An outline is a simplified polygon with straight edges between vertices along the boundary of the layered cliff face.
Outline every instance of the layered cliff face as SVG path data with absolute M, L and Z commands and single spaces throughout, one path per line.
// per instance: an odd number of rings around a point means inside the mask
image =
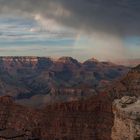
M 53 140 L 59 140 L 63 139 L 72 140 L 111 140 L 110 133 L 111 135 L 111 129 L 113 121 L 113 117 L 111 111 L 112 111 L 110 99 L 108 98 L 107 98 L 106 94 L 102 94 L 94 97 L 90 99 L 82 101 L 76 101 L 65 103 L 58 103 L 54 105 L 50 105 L 41 110 L 37 110 L 28 108 L 15 104 L 12 99 L 8 96 L 2 97 L 0 99 L 0 129 L 5 129 L 5 130 L 9 129 L 13 129 L 17 131 L 28 132 L 31 134 L 29 135 L 42 140 L 48 140 L 46 139 Z
M 139 99 L 135 97 L 124 96 L 124 97 L 118 100 L 115 100 L 113 105 L 114 119 L 114 125 L 112 129 L 112 140 L 139 140 L 140 138 L 140 99 Z
M 47 106 L 45 110 L 46 110 L 47 118 L 47 122 L 49 122 L 49 129 L 47 129 L 47 132 L 45 138 L 48 139 L 53 138 L 51 139 L 56 139 L 81 140 L 111 140 L 111 128 L 113 124 L 113 117 L 112 110 L 111 101 L 106 94 L 100 94 L 102 95 L 97 95 L 87 100 L 73 102 L 65 103 L 61 103 L 51 106 Z
M 5 97 L 0 97 L 0 134 L 2 133 L 4 136 L 3 132 L 4 130 L 6 134 L 5 134 L 7 137 L 7 131 L 12 130 L 12 133 L 19 132 L 25 134 L 27 134 L 28 138 L 32 138 L 32 137 L 36 138 L 40 138 L 41 136 L 39 130 L 40 132 L 40 129 L 39 124 L 41 120 L 40 120 L 42 115 L 41 111 L 37 110 L 35 110 L 28 108 L 15 104 L 13 98 L 9 96 L 3 96 Z
M 138 65 L 138 66 L 134 68 L 121 80 L 111 87 L 112 88 L 110 91 L 111 98 L 116 99 L 113 104 L 114 121 L 114 125 L 112 129 L 112 139 L 115 140 L 125 140 L 123 139 L 130 140 L 139 140 L 140 138 L 140 97 L 140 65 Z
M 132 96 L 136 96 L 136 97 L 140 96 L 140 65 L 138 65 L 138 66 L 130 70 L 130 73 L 129 71 L 127 75 L 126 75 L 120 80 L 114 84 L 109 88 L 107 92 L 111 94 L 109 95 L 111 95 L 113 99 L 116 98 L 121 98 L 123 96 L 127 96 L 125 95 Z
M 7 94 L 14 97 L 17 101 L 19 103 L 28 105 L 39 106 L 43 104 L 55 102 L 77 100 L 84 98 L 90 97 L 92 95 L 97 94 L 97 90 L 102 90 L 106 85 L 110 85 L 111 82 L 119 78 L 123 75 L 127 73 L 128 69 L 129 68 L 125 67 L 106 62 L 100 62 L 94 59 L 87 60 L 83 64 L 74 59 L 70 57 L 62 57 L 56 60 L 50 58 L 42 57 L 0 57 L 0 96 Z
M 116 100 L 113 106 L 113 111 L 112 110 L 112 103 L 115 98 L 123 96 L 123 94 L 118 96 L 117 92 L 113 92 L 111 97 L 109 93 L 102 93 L 95 95 L 90 98 L 85 100 L 85 99 L 77 101 L 73 101 L 61 103 L 54 103 L 45 107 L 41 109 L 33 109 L 21 106 L 14 103 L 9 96 L 3 97 L 0 98 L 0 119 L 1 129 L 13 129 L 17 131 L 28 132 L 32 136 L 40 139 L 59 140 L 63 139 L 72 140 L 111 140 L 111 137 L 116 140 L 120 140 L 124 138 L 130 137 L 129 133 L 133 132 L 132 133 L 132 138 L 135 134 L 135 139 L 139 139 L 139 126 L 137 122 L 139 122 L 139 102 L 136 97 L 131 100 L 124 98 L 120 101 Z M 139 82 L 137 82 L 139 78 L 139 67 L 135 67 L 126 77 L 126 79 L 131 79 L 128 77 L 132 77 L 132 80 L 136 82 L 137 91 L 139 92 Z M 125 87 L 132 85 L 130 89 L 133 87 L 133 83 L 129 84 L 128 81 Z M 133 91 L 132 90 L 128 90 L 127 92 Z M 123 132 L 125 127 L 126 131 Z M 120 82 L 124 80 L 122 79 Z M 113 114 L 114 110 L 114 116 Z

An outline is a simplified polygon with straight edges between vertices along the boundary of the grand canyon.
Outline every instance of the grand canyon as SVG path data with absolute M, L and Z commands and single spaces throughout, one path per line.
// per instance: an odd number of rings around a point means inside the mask
M 0 140 L 140 140 L 140 0 L 0 0 Z
M 70 57 L 64 57 L 54 60 L 50 58 L 32 57 L 1 57 L 0 69 L 1 73 L 1 83 L 0 90 L 1 94 L 0 101 L 0 138 L 7 139 L 20 139 L 27 140 L 25 139 L 52 140 L 122 140 L 126 139 L 131 140 L 138 140 L 140 137 L 140 126 L 139 122 L 140 116 L 139 104 L 140 84 L 140 65 L 134 68 L 118 65 L 108 62 L 100 62 L 93 58 L 81 63 Z
M 92 96 L 92 95 L 97 94 L 98 90 L 103 90 L 105 87 L 110 85 L 114 81 L 118 79 L 123 75 L 124 75 L 128 72 L 129 68 L 124 66 L 114 64 L 110 62 L 100 62 L 93 58 L 86 61 L 82 63 L 71 57 L 62 57 L 55 60 L 50 58 L 44 57 L 0 57 L 0 74 L 1 72 L 0 81 L 0 95 L 4 95 L 6 94 L 10 95 L 15 98 L 18 102 L 29 105 L 34 106 L 40 106 L 45 103 L 51 103 L 59 101 L 64 101 L 75 100 Z

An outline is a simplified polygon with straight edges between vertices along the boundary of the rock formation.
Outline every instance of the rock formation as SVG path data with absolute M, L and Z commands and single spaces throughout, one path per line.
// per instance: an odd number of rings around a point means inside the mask
M 119 78 L 123 75 L 127 73 L 128 69 L 127 67 L 121 66 L 106 62 L 100 62 L 94 59 L 90 59 L 83 63 L 81 63 L 71 57 L 62 57 L 56 60 L 50 58 L 44 57 L 0 57 L 0 96 L 7 94 L 14 97 L 18 102 L 27 105 L 31 104 L 34 106 L 39 106 L 43 104 L 60 101 L 68 101 L 73 99 L 76 100 L 89 97 L 94 94 L 97 94 L 97 90 L 102 89 L 107 85 L 110 85 L 111 82 Z M 73 91 L 78 94 L 73 95 Z M 38 101 L 35 100 L 38 98 Z M 61 96 L 63 93 L 63 97 Z
M 116 86 L 110 87 L 113 89 L 106 90 L 110 92 L 102 92 L 98 94 L 94 94 L 89 98 L 85 99 L 85 98 L 77 101 L 73 100 L 68 102 L 62 102 L 54 103 L 50 105 L 47 105 L 43 108 L 39 109 L 35 109 L 27 107 L 22 106 L 15 103 L 11 97 L 9 96 L 0 97 L 0 129 L 2 130 L 13 129 L 19 132 L 28 132 L 29 137 L 30 137 L 42 140 L 111 140 L 111 135 L 114 140 L 121 140 L 123 136 L 129 138 L 128 132 L 133 131 L 132 135 L 134 136 L 135 140 L 139 139 L 139 125 L 137 125 L 139 122 L 139 103 L 138 96 L 140 83 L 139 82 L 139 66 L 130 71 L 127 76 L 122 79 L 121 81 L 116 83 Z M 125 129 L 126 126 L 127 131 L 123 133 L 120 133 L 124 131 L 119 128 L 118 124 L 122 124 Z M 122 98 L 120 103 L 120 100 L 116 100 L 113 106 L 113 111 L 112 110 L 112 102 L 117 98 Z M 133 97 L 122 97 L 130 94 Z M 128 82 L 130 78 L 134 82 Z M 32 84 L 36 86 L 36 80 Z M 129 125 L 131 129 L 131 124 L 133 129 L 129 130 Z M 68 89 L 66 94 L 69 94 Z M 120 106 L 117 105 L 119 101 Z M 115 115 L 112 114 L 114 110 Z M 116 137 L 120 134 L 120 137 Z M 76 93 L 72 90 L 71 92 Z M 135 113 L 133 111 L 136 109 Z M 132 83 L 135 82 L 135 85 Z M 129 123 L 127 126 L 127 122 Z
M 111 128 L 113 124 L 113 120 L 111 104 L 110 99 L 105 95 L 107 94 L 103 94 L 94 97 L 90 99 L 81 101 L 74 101 L 66 103 L 58 103 L 54 105 L 47 106 L 43 109 L 42 110 L 32 109 L 21 106 L 14 103 L 9 96 L 1 97 L 0 100 L 0 122 L 1 126 L 0 127 L 2 130 L 5 129 L 13 129 L 19 132 L 22 131 L 22 132 L 26 132 L 26 131 L 30 132 L 30 136 L 44 140 L 64 139 L 71 140 L 94 140 L 92 139 L 99 140 L 111 140 L 110 133 L 111 135 Z
M 139 97 L 140 95 L 140 65 L 139 65 L 136 67 L 131 69 L 129 73 L 128 71 L 128 74 L 123 77 L 122 79 L 117 82 L 116 82 L 111 86 L 110 87 L 107 92 L 111 94 L 109 95 L 111 95 L 113 99 L 116 98 L 120 98 L 127 95 L 130 96 L 134 96 Z
M 140 65 L 138 65 L 138 66 L 132 69 L 126 76 L 116 83 L 110 88 L 109 92 L 111 96 L 110 96 L 113 100 L 116 99 L 113 104 L 114 121 L 114 125 L 112 129 L 112 139 L 115 140 L 125 140 L 123 139 L 130 140 L 139 140 L 140 138 L 140 124 L 139 120 L 140 116 L 140 76 Z
M 139 140 L 140 138 L 140 99 L 138 99 L 135 97 L 124 96 L 123 98 L 119 99 L 114 101 L 113 108 L 114 116 L 114 125 L 112 129 L 112 140 Z

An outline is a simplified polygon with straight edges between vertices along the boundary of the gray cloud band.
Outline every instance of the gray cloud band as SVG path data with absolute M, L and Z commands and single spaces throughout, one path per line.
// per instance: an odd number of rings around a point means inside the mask
M 117 35 L 140 35 L 140 1 L 138 0 L 9 0 L 0 0 L 0 12 L 3 14 L 20 14 L 31 16 L 38 13 L 45 17 L 46 16 L 54 19 L 58 22 L 67 26 L 69 26 L 77 29 L 79 28 L 83 30 L 83 31 L 90 32 L 98 31 Z

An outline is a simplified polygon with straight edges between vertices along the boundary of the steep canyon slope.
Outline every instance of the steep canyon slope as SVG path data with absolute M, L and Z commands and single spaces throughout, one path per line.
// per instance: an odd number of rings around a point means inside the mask
M 130 72 L 129 73 L 111 87 L 113 89 L 111 90 L 107 90 L 97 95 L 95 95 L 91 98 L 86 100 L 79 101 L 67 103 L 62 103 L 51 106 L 47 106 L 46 111 L 49 112 L 48 119 L 50 130 L 48 132 L 47 137 L 48 139 L 55 134 L 56 139 L 74 139 L 93 140 L 91 139 L 100 140 L 120 140 L 124 138 L 131 140 L 139 138 L 140 130 L 139 118 L 140 110 L 139 105 L 139 101 L 138 99 L 140 95 L 140 65 L 130 70 Z M 118 108 L 116 108 L 116 112 L 114 109 L 115 107 L 114 101 L 115 103 L 117 98 L 118 100 L 123 97 L 125 99 L 126 95 L 128 96 L 131 102 L 126 102 L 131 104 L 127 107 L 126 105 L 126 110 L 124 106 L 124 109 L 126 112 L 122 110 L 122 113 L 118 111 L 117 113 Z M 125 124 L 125 119 L 128 124 L 130 122 L 130 125 L 126 125 L 127 126 L 127 130 L 132 130 L 125 133 L 118 128 L 116 128 L 116 123 L 118 126 L 118 117 L 120 113 L 123 117 L 122 116 L 122 122 L 120 125 L 124 123 Z M 50 120 L 49 122 L 50 115 L 52 120 L 51 122 Z M 117 90 L 113 90 L 115 86 Z M 52 122 L 55 124 L 53 127 Z M 115 139 L 116 134 L 118 137 Z M 117 131 L 114 132 L 115 128 Z M 130 121 L 128 122 L 128 117 Z M 119 85 L 123 84 L 123 86 Z M 135 115 L 135 120 L 134 118 Z
M 29 132 L 30 136 L 28 137 L 35 137 L 41 140 L 80 140 L 112 140 L 111 136 L 115 136 L 115 133 L 112 134 L 112 126 L 115 131 L 115 122 L 116 116 L 113 115 L 112 104 L 114 99 L 123 97 L 126 92 L 127 96 L 129 92 L 131 96 L 132 95 L 137 97 L 134 97 L 137 99 L 139 95 L 139 88 L 140 84 L 139 82 L 140 70 L 139 66 L 130 71 L 124 78 L 116 83 L 116 87 L 114 84 L 112 91 L 111 89 L 106 92 L 103 92 L 97 95 L 93 95 L 90 99 L 60 103 L 51 104 L 41 109 L 33 109 L 19 105 L 15 104 L 9 96 L 1 97 L 0 100 L 0 119 L 1 129 L 7 130 L 12 128 L 12 129 L 17 131 L 21 131 L 25 133 Z M 133 82 L 127 82 L 123 86 L 119 86 L 125 78 L 133 81 L 135 81 L 135 88 Z M 115 86 L 117 89 L 117 85 L 119 90 L 113 90 Z M 113 94 L 109 94 L 110 91 Z M 117 93 L 120 91 L 120 94 Z M 125 132 L 124 135 L 125 138 Z M 113 108 L 114 110 L 114 105 Z
M 116 80 L 121 77 L 128 72 L 128 68 L 120 65 L 116 65 L 112 63 L 108 62 L 100 62 L 93 58 L 81 63 L 74 59 L 70 57 L 62 57 L 55 60 L 50 58 L 42 57 L 0 57 L 0 95 L 2 96 L 6 94 L 12 96 L 16 99 L 18 103 L 30 105 L 35 106 L 39 106 L 42 104 L 57 102 L 64 101 L 69 101 L 89 97 L 97 93 L 98 90 L 103 90 L 106 85 L 110 85 L 111 82 Z

